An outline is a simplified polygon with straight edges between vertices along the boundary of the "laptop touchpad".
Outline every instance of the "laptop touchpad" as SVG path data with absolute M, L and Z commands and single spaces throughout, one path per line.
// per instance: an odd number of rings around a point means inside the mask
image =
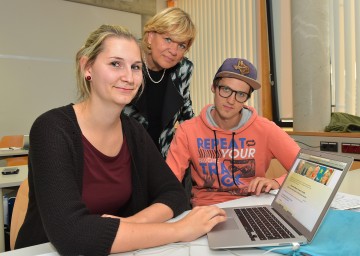
M 225 230 L 234 230 L 238 229 L 238 226 L 234 219 L 231 217 L 229 218 L 224 222 L 222 222 L 216 225 L 212 230 L 212 231 Z

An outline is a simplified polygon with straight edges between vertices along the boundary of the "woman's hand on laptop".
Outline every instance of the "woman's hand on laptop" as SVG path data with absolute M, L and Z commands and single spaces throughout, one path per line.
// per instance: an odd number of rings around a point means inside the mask
M 248 192 L 252 194 L 258 195 L 262 192 L 268 193 L 270 190 L 275 189 L 279 189 L 280 185 L 277 181 L 263 177 L 256 177 L 255 179 L 251 181 L 248 188 Z
M 182 233 L 179 241 L 186 242 L 192 241 L 194 240 L 210 231 L 214 226 L 221 222 L 225 221 L 227 218 L 226 214 L 224 210 L 216 206 L 196 206 L 182 219 L 172 224 L 178 225 L 177 230 Z

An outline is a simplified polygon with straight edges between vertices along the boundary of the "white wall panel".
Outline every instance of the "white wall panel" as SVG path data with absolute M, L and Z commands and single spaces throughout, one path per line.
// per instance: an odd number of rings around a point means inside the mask
M 85 41 L 89 33 L 104 23 L 113 24 L 120 24 L 129 28 L 137 37 L 141 36 L 141 15 L 59 0 L 0 0 L 0 32 L 1 36 L 0 43 L 0 137 L 5 135 L 28 134 L 31 126 L 36 117 L 47 110 L 76 101 L 75 54 Z

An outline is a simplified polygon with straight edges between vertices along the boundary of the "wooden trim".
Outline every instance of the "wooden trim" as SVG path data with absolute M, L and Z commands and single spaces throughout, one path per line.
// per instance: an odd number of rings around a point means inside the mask
M 302 132 L 288 131 L 286 132 L 290 135 L 308 136 L 313 136 L 330 137 L 345 137 L 356 138 L 360 138 L 360 133 L 346 133 L 328 132 Z
M 266 6 L 266 0 L 259 0 L 259 15 L 260 47 L 260 67 L 261 73 L 260 82 L 262 86 L 261 89 L 261 104 L 262 116 L 268 118 L 269 120 L 273 120 L 272 109 L 272 103 L 270 77 L 270 62 L 269 51 L 268 34 L 268 30 Z

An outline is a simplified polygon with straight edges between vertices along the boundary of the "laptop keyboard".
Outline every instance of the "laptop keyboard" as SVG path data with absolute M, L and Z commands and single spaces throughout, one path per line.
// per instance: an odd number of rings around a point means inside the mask
M 257 238 L 261 240 L 267 240 L 289 238 L 294 238 L 294 236 L 266 207 L 257 207 L 253 208 L 248 208 L 234 209 L 237 215 L 248 234 L 251 240 L 255 241 Z

